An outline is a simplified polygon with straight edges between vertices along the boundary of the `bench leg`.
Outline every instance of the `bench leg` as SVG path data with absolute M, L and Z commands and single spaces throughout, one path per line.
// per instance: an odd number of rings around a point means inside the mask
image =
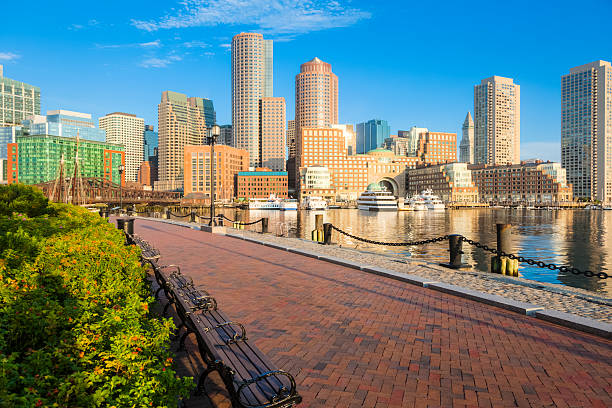
M 189 327 L 185 326 L 186 327 L 186 331 L 181 337 L 179 342 L 179 346 L 177 350 L 177 352 L 180 351 L 185 350 L 185 343 L 187 336 L 193 332 Z
M 166 317 L 166 314 L 169 307 L 173 302 L 172 300 L 169 300 L 167 304 L 165 306 L 163 310 L 162 315 L 164 317 Z
M 199 377 L 196 389 L 196 395 L 202 395 L 202 392 L 203 393 L 208 396 L 206 389 L 204 385 L 205 379 L 213 372 L 217 370 L 216 366 L 213 365 L 206 368 Z
M 159 294 L 163 289 L 163 287 L 159 286 L 160 287 L 156 290 L 155 294 L 155 298 L 159 299 Z

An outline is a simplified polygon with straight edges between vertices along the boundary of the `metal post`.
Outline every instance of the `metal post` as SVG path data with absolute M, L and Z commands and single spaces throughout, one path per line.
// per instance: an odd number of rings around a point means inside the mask
M 195 223 L 196 221 L 196 215 L 194 211 L 192 211 L 190 215 L 191 216 L 190 218 L 190 222 Z
M 122 175 L 124 171 L 124 165 L 122 164 L 121 163 L 118 167 L 119 177 L 120 197 L 120 204 L 119 215 L 121 215 L 122 207 Z
M 451 234 L 448 239 L 449 239 L 449 263 L 442 263 L 439 265 L 452 269 L 459 269 L 469 267 L 469 265 L 462 263 L 462 255 L 463 253 L 462 248 L 463 236 L 456 234 Z
M 215 166 L 216 162 L 215 158 L 214 147 L 216 140 L 220 133 L 220 129 L 218 125 L 214 124 L 210 130 L 210 133 L 207 137 L 208 144 L 211 146 L 211 155 L 210 159 L 211 173 L 210 171 L 211 176 L 210 213 L 210 219 L 209 226 L 215 226 L 215 210 L 214 206 L 215 194 Z
M 125 221 L 125 229 L 127 233 L 127 234 L 132 235 L 134 234 L 134 218 L 127 218 Z
M 171 218 L 171 212 L 170 208 L 167 208 L 166 211 L 166 217 L 169 221 Z
M 330 223 L 325 223 L 323 224 L 324 238 L 324 243 L 325 245 L 329 245 L 331 244 L 332 228 L 332 224 Z
M 262 233 L 268 233 L 268 223 L 269 219 L 267 217 L 263 217 L 261 222 L 262 228 Z
M 117 229 L 124 231 L 125 229 L 125 218 L 117 218 Z

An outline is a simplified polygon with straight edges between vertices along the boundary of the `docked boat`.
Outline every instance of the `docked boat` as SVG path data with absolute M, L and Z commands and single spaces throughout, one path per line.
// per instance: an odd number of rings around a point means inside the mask
M 303 201 L 303 207 L 309 210 L 326 210 L 328 206 L 326 201 L 321 198 L 323 197 L 313 196 L 307 196 Z
M 407 204 L 407 208 L 408 208 L 413 211 L 427 211 L 428 209 L 425 203 L 425 199 L 421 195 L 417 194 L 415 194 L 411 197 L 406 197 Z
M 392 193 L 377 183 L 373 183 L 368 186 L 366 191 L 361 194 L 357 201 L 357 205 L 358 209 L 368 211 L 398 211 L 398 206 L 397 201 Z
M 429 210 L 444 210 L 446 205 L 442 202 L 437 195 L 435 195 L 431 189 L 427 189 L 422 191 L 421 196 L 423 198 L 425 206 Z
M 293 211 L 298 209 L 298 200 L 294 199 L 283 199 L 280 203 L 280 209 L 283 211 Z
M 249 210 L 281 210 L 281 200 L 274 195 L 270 195 L 270 197 L 266 199 L 258 198 L 254 198 L 249 200 Z

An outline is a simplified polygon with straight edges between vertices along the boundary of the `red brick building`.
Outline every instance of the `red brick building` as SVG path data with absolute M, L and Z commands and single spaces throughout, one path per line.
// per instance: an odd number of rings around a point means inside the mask
M 256 171 L 244 171 L 238 173 L 236 185 L 237 187 L 236 197 L 241 198 L 267 198 L 272 194 L 280 198 L 288 198 L 288 176 L 286 171 L 272 171 L 267 168 L 257 168 Z

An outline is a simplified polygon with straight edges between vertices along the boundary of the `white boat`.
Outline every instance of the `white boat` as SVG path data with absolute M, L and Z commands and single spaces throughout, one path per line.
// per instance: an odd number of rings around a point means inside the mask
M 425 204 L 424 200 L 420 195 L 416 194 L 411 197 L 407 197 L 408 203 L 408 208 L 409 208 L 414 211 L 427 211 L 428 209 L 426 205 Z
M 280 203 L 280 209 L 283 211 L 288 211 L 297 210 L 298 208 L 298 200 L 294 199 L 283 199 Z
M 281 210 L 281 201 L 273 195 L 270 195 L 270 197 L 266 199 L 258 198 L 254 198 L 249 200 L 249 210 Z
M 373 183 L 368 186 L 366 191 L 361 194 L 357 201 L 357 205 L 358 209 L 368 211 L 398 211 L 398 206 L 397 201 L 393 195 L 392 192 L 388 191 L 377 183 Z
M 446 205 L 442 202 L 437 195 L 435 195 L 431 189 L 427 189 L 422 191 L 421 196 L 424 201 L 424 203 L 428 210 L 444 210 Z
M 320 197 L 316 196 L 307 196 L 303 201 L 303 207 L 309 210 L 326 210 L 327 208 L 327 202 Z

